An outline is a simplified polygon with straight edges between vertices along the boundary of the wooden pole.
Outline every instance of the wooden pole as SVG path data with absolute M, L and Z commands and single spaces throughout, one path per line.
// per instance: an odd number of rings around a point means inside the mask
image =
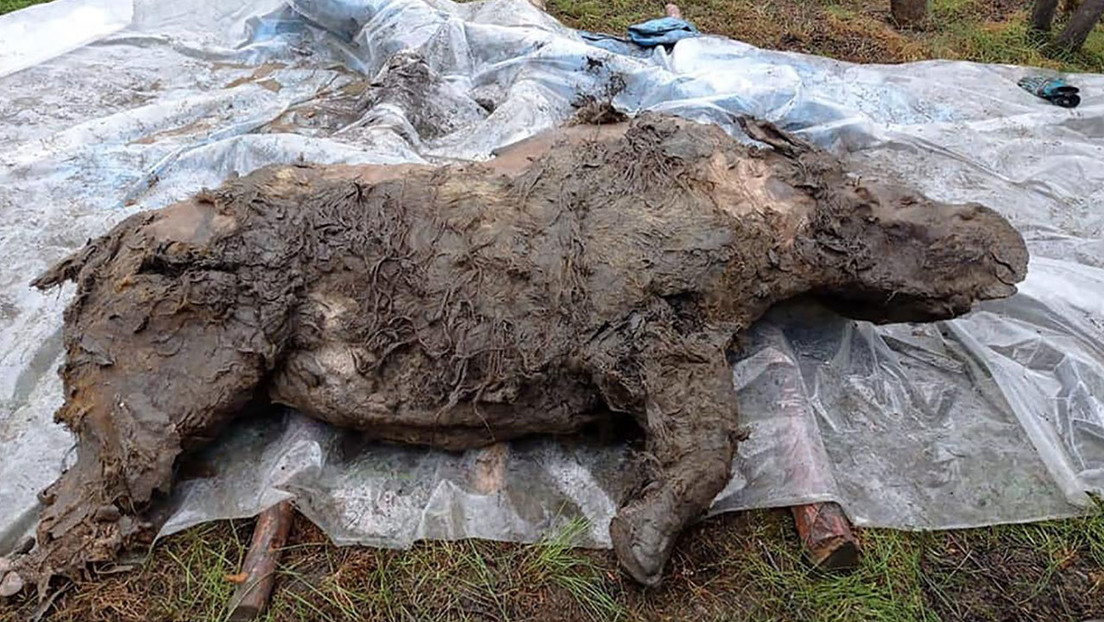
M 860 550 L 850 528 L 850 523 L 839 505 L 833 502 L 826 502 L 791 507 L 795 519 L 796 527 L 807 557 L 813 566 L 825 570 L 848 570 L 858 566 L 860 555 Z
M 260 513 L 254 532 L 252 542 L 242 567 L 241 580 L 230 602 L 230 621 L 239 622 L 254 619 L 263 612 L 267 605 L 270 597 L 281 550 L 285 543 L 294 515 L 293 506 L 290 501 L 283 501 Z
M 778 410 L 788 425 L 786 432 L 790 445 L 788 453 L 792 461 L 786 466 L 788 479 L 802 482 L 802 488 L 809 490 L 823 490 L 832 488 L 829 474 L 817 467 L 828 463 L 828 456 L 821 442 L 814 415 L 809 412 L 800 374 L 782 354 L 776 360 L 779 388 Z M 790 507 L 806 557 L 813 566 L 827 570 L 843 570 L 856 567 L 862 553 L 852 533 L 848 519 L 839 505 L 831 501 Z

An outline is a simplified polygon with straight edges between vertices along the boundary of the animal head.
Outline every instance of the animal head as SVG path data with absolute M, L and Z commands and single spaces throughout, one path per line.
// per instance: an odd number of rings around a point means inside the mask
M 848 317 L 885 322 L 942 320 L 967 313 L 976 302 L 1010 296 L 1027 274 L 1028 254 L 1024 241 L 1010 223 L 992 209 L 976 204 L 950 204 L 933 201 L 895 186 L 865 183 L 857 184 L 843 193 L 834 211 L 835 223 L 822 219 L 817 233 L 823 254 L 844 253 L 836 260 L 846 277 L 821 293 L 831 306 Z

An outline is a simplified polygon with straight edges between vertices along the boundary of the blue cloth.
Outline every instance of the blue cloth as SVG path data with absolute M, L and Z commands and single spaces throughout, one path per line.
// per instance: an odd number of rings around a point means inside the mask
M 1078 88 L 1070 85 L 1060 78 L 1037 77 L 1024 77 L 1018 81 L 1019 86 L 1031 93 L 1056 105 L 1067 108 L 1074 108 L 1078 106 L 1081 100 Z
M 626 38 L 616 36 L 607 34 L 584 31 L 579 31 L 580 34 L 587 43 L 596 47 L 621 55 L 645 58 L 651 55 L 650 49 L 645 49 L 640 46 L 636 45 Z
M 682 39 L 700 36 L 700 32 L 689 22 L 678 18 L 664 17 L 648 21 L 628 27 L 628 35 L 630 40 L 643 47 L 654 47 L 660 45 L 670 45 Z

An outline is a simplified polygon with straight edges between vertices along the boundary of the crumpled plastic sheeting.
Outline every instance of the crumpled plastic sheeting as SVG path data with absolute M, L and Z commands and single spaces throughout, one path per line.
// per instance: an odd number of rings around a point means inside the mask
M 445 0 L 133 0 L 60 0 L 0 18 L 0 304 L 0 554 L 34 525 L 37 492 L 55 478 L 71 455 L 72 437 L 50 420 L 63 395 L 54 370 L 60 362 L 62 310 L 73 291 L 41 295 L 26 285 L 34 275 L 133 212 L 164 205 L 269 163 L 382 163 L 487 158 L 492 150 L 564 122 L 585 95 L 610 96 L 623 111 L 658 110 L 719 124 L 737 136 L 734 114 L 763 116 L 839 154 L 865 176 L 901 180 L 940 200 L 978 201 L 1001 211 L 1025 234 L 1034 257 L 1020 294 L 948 323 L 878 327 L 840 318 L 809 304 L 783 304 L 745 334 L 733 375 L 749 440 L 741 444 L 730 484 L 715 502 L 714 512 L 835 499 L 857 524 L 909 528 L 945 528 L 1068 516 L 1084 511 L 1090 491 L 1104 489 L 1104 144 L 1104 76 L 1070 76 L 1086 98 L 1074 112 L 1051 106 L 1015 86 L 1026 69 L 949 61 L 864 67 L 757 48 L 713 36 L 681 41 L 672 50 L 616 54 L 593 46 L 523 0 L 454 4 Z M 163 535 L 209 519 L 249 516 L 286 497 L 338 542 L 403 547 L 420 538 L 536 539 L 582 517 L 591 525 L 581 544 L 608 546 L 607 523 L 618 502 L 625 448 L 578 441 L 533 440 L 458 454 L 375 444 L 288 412 L 237 424 L 198 457 L 167 506 Z M 418 52 L 441 79 L 428 102 L 371 101 L 372 83 L 393 54 Z M 410 119 L 428 111 L 444 119 L 437 132 L 420 133 Z

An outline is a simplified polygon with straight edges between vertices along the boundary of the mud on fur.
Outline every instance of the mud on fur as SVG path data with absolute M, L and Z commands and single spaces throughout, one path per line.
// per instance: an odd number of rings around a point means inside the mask
M 34 284 L 44 290 L 74 280 L 78 290 L 65 315 L 64 404 L 56 416 L 78 435 L 78 462 L 45 491 L 36 549 L 15 563 L 20 576 L 44 586 L 56 574 L 75 575 L 90 563 L 110 560 L 150 529 L 143 519 L 156 492 L 170 489 L 174 462 L 183 450 L 209 442 L 249 404 L 277 403 L 387 441 L 460 450 L 533 434 L 570 434 L 618 413 L 630 415 L 643 431 L 652 465 L 645 484 L 626 497 L 609 528 L 619 561 L 638 582 L 657 584 L 680 531 L 702 513 L 726 483 L 738 438 L 737 405 L 725 353 L 732 339 L 777 302 L 799 295 L 816 295 L 846 315 L 880 322 L 929 321 L 965 314 L 976 301 L 1011 295 L 1025 275 L 1028 256 L 1022 239 L 1004 219 L 985 206 L 939 204 L 900 187 L 864 182 L 848 176 L 837 159 L 765 123 L 746 121 L 742 127 L 760 146 L 746 147 L 716 127 L 645 113 L 631 122 L 563 128 L 506 148 L 489 162 L 446 166 L 287 166 L 266 168 L 166 208 L 135 215 L 42 275 Z

